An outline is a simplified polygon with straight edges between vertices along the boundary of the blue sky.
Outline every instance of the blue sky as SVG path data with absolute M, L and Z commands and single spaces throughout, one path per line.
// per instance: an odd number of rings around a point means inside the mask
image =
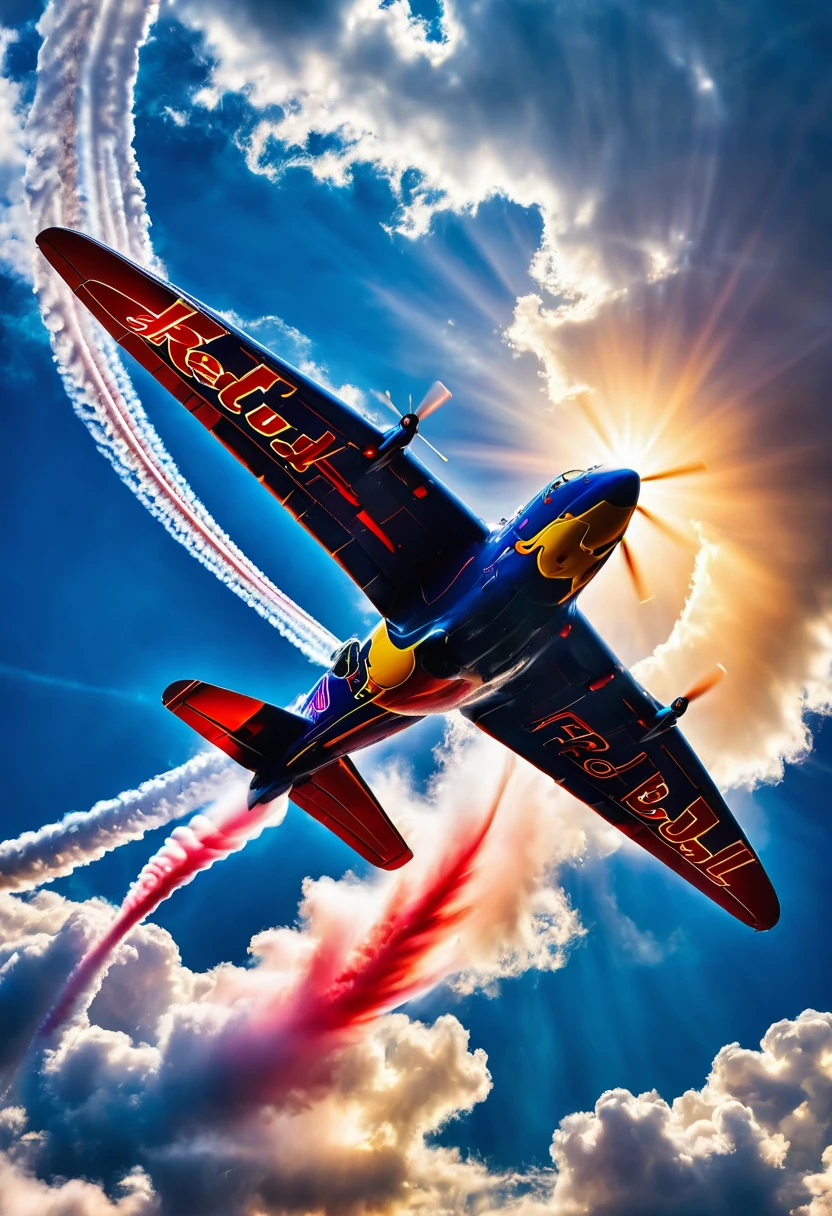
M 762 3 L 744 15 L 721 3 L 634 5 L 595 2 L 579 15 L 568 5 L 449 9 L 482 49 L 492 20 L 502 50 L 479 76 L 464 66 L 448 109 L 422 108 L 444 131 L 494 157 L 493 189 L 431 160 L 400 169 L 392 162 L 421 118 L 410 67 L 389 74 L 372 102 L 397 118 L 375 135 L 380 153 L 356 153 L 340 183 L 325 171 L 327 149 L 346 155 L 347 135 L 309 117 L 301 156 L 274 136 L 251 171 L 257 127 L 293 114 L 259 74 L 264 63 L 288 78 L 312 44 L 351 80 L 339 103 L 355 123 L 380 52 L 368 41 L 363 66 L 331 43 L 341 5 L 223 4 L 164 9 L 142 50 L 135 99 L 135 148 L 156 250 L 171 280 L 212 305 L 264 323 L 257 335 L 291 360 L 312 359 L 335 385 L 356 385 L 369 408 L 381 410 L 371 390 L 388 389 L 399 402 L 441 377 L 455 391 L 452 402 L 431 419 L 430 437 L 452 460 L 440 475 L 488 520 L 512 512 L 547 476 L 528 462 L 477 458 L 477 445 L 528 453 L 559 471 L 587 438 L 552 394 L 553 362 L 587 380 L 591 333 L 616 308 L 653 320 L 672 314 L 689 345 L 733 271 L 742 283 L 720 324 L 737 338 L 722 359 L 753 384 L 755 359 L 773 364 L 750 394 L 722 404 L 737 415 L 735 434 L 748 434 L 762 512 L 791 497 L 794 532 L 771 533 L 771 591 L 783 609 L 774 623 L 733 581 L 723 595 L 760 648 L 753 687 L 718 705 L 726 751 L 763 770 L 783 741 L 780 700 L 828 682 L 828 653 L 805 639 L 829 611 L 828 502 L 824 501 L 829 357 L 829 22 L 822 5 Z M 0 644 L 0 693 L 5 700 L 5 837 L 13 837 L 180 764 L 197 751 L 197 740 L 159 704 L 169 681 L 192 675 L 285 705 L 314 680 L 316 669 L 172 539 L 119 480 L 71 409 L 55 367 L 30 282 L 10 269 L 0 280 L 6 438 L 2 448 L 5 626 Z M 441 985 L 406 1010 L 428 1024 L 451 1011 L 489 1057 L 491 1096 L 428 1136 L 428 1144 L 456 1145 L 502 1171 L 548 1165 L 553 1128 L 610 1089 L 657 1090 L 668 1100 L 704 1083 L 715 1053 L 735 1040 L 752 1049 L 774 1021 L 832 1007 L 827 932 L 832 906 L 827 870 L 830 734 L 816 713 L 812 754 L 786 766 L 784 780 L 730 798 L 778 888 L 783 917 L 775 931 L 757 937 L 632 848 L 566 865 L 557 876 L 587 930 L 559 971 L 526 973 L 465 997 Z M 177 465 L 226 531 L 282 589 L 340 638 L 365 629 L 373 618 L 348 579 L 232 459 L 138 368 L 129 368 L 137 391 Z M 174 895 L 152 918 L 172 934 L 187 968 L 243 963 L 253 934 L 295 920 L 303 878 L 364 871 L 347 849 L 292 807 L 285 822 Z M 631 662 L 666 638 L 683 606 L 691 559 L 642 620 L 619 572 L 595 601 L 601 622 L 620 621 L 615 640 Z M 50 886 L 69 901 L 119 900 L 169 828 L 161 828 Z M 22 3 L 2 15 L 18 35 L 4 63 L 24 111 L 34 91 L 40 7 Z M 368 771 L 404 757 L 418 787 L 431 776 L 442 724 L 427 722 L 368 760 Z M 517 299 L 537 294 L 548 309 L 591 301 L 593 275 L 603 298 L 561 335 L 517 327 Z M 556 228 L 551 191 L 562 201 L 558 270 L 547 274 L 532 261 Z M 452 41 L 438 6 L 410 4 L 428 42 Z M 719 536 L 731 540 L 725 481 L 711 495 Z M 755 1210 L 794 1211 L 809 1193 L 795 1191 Z M 643 1211 L 710 1211 L 704 1181 L 700 1199 Z M 635 1211 L 611 1188 L 596 1211 Z M 413 231 L 413 199 L 433 209 L 423 231 Z M 246 53 L 221 55 L 229 20 Z M 525 138 L 532 184 L 519 183 Z M 578 268 L 570 295 L 568 256 L 577 250 Z M 42 1163 L 31 1168 L 47 1184 L 56 1171 Z

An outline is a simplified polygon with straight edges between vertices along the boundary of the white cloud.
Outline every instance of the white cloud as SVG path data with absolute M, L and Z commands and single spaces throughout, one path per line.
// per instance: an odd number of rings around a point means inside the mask
M 545 230 L 529 272 L 557 302 L 553 312 L 560 324 L 585 322 L 636 280 L 654 281 L 674 272 L 681 249 L 677 229 L 658 208 L 641 212 L 626 226 L 623 204 L 644 203 L 624 159 L 625 120 L 605 74 L 602 51 L 579 13 L 541 8 L 520 13 L 502 0 L 442 7 L 437 38 L 403 0 L 384 5 L 368 0 L 311 7 L 306 21 L 273 20 L 254 4 L 184 4 L 179 15 L 204 33 L 215 63 L 210 83 L 196 100 L 213 107 L 227 91 L 241 92 L 263 116 L 242 141 L 249 168 L 278 182 L 289 166 L 304 165 L 322 181 L 345 186 L 357 165 L 370 164 L 389 181 L 399 205 L 392 226 L 413 238 L 426 233 L 437 211 L 471 212 L 496 195 L 541 213 Z M 656 104 L 663 95 L 665 113 L 675 126 L 708 125 L 689 80 L 667 105 L 669 59 L 659 40 L 653 39 Z M 552 63 L 544 79 L 530 47 L 548 45 Z M 311 137 L 323 139 L 323 150 L 311 152 Z M 557 389 L 561 397 L 575 388 L 565 381 Z M 614 179 L 606 169 L 615 158 L 618 167 Z M 500 47 L 498 68 L 493 48 Z
M 81 1179 L 72 1179 L 50 1185 L 41 1181 L 16 1165 L 14 1161 L 0 1154 L 0 1210 L 16 1216 L 152 1216 L 159 1211 L 148 1178 L 141 1170 L 133 1171 L 124 1177 L 117 1186 L 122 1195 L 112 1201 L 105 1195 L 101 1187 Z
M 400 772 L 374 782 L 414 848 L 415 862 L 393 875 L 306 881 L 298 927 L 267 930 L 251 941 L 254 967 L 221 966 L 201 976 L 182 966 L 173 940 L 157 926 L 142 925 L 117 947 L 106 975 L 88 1005 L 59 1037 L 39 1038 L 36 1030 L 56 1002 L 73 965 L 111 928 L 111 910 L 96 900 L 78 906 L 45 891 L 26 901 L 0 894 L 0 1063 L 7 1076 L 18 1070 L 17 1096 L 25 1111 L 6 1151 L 28 1144 L 24 1169 L 43 1179 L 84 1177 L 114 1196 L 117 1181 L 141 1166 L 164 1205 L 184 1187 L 202 1216 L 284 1211 L 461 1210 L 475 1193 L 495 1194 L 506 1179 L 428 1140 L 448 1119 L 484 1100 L 491 1086 L 484 1053 L 469 1048 L 467 1033 L 454 1017 L 444 1015 L 430 1027 L 386 1010 L 446 979 L 467 993 L 532 968 L 561 968 L 581 926 L 555 882 L 558 865 L 583 853 L 592 817 L 525 765 L 507 773 L 505 751 L 461 721 L 444 748 L 444 762 L 427 797 L 418 795 Z M 608 848 L 608 828 L 598 824 L 598 840 Z M 494 795 L 505 779 L 511 786 L 504 799 Z
M 832 1015 L 810 1011 L 771 1026 L 757 1051 L 731 1044 L 719 1052 L 704 1086 L 667 1103 L 656 1093 L 605 1092 L 592 1110 L 564 1117 L 551 1140 L 555 1171 L 499 1171 L 432 1141 L 435 1131 L 489 1096 L 492 1085 L 486 1058 L 454 1016 L 444 1015 L 428 1026 L 399 1012 L 365 1019 L 345 1038 L 320 1038 L 311 1057 L 289 1022 L 261 1061 L 271 1079 L 251 1072 L 239 1028 L 256 1037 L 274 1012 L 289 930 L 275 930 L 253 943 L 260 960 L 254 971 L 225 965 L 201 975 L 182 967 L 173 939 L 158 926 L 143 925 L 121 949 L 88 1013 L 49 1050 L 31 1050 L 18 1077 L 14 1102 L 0 1111 L 0 1197 L 20 1197 L 20 1210 L 87 1216 L 150 1216 L 158 1210 L 214 1216 L 390 1213 L 511 1213 L 515 1216 L 727 1216 L 743 1210 L 766 1216 L 825 1216 L 830 1191 L 828 1142 L 832 1139 Z M 58 982 L 73 950 L 96 937 L 107 914 L 101 903 L 73 904 L 49 892 L 27 900 L 0 894 L 0 1020 L 4 1041 L 21 1005 Z M 271 974 L 271 996 L 257 1007 L 257 972 Z M 17 1028 L 7 1059 L 18 1064 L 26 1042 Z M 309 884 L 306 901 L 311 907 L 319 884 Z M 26 972 L 25 987 L 14 980 L 18 968 Z M 350 906 L 346 886 L 341 916 Z

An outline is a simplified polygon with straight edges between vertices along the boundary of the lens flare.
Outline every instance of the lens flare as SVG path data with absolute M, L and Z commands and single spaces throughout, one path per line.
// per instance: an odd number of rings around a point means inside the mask
M 828 699 L 829 646 L 824 643 L 832 598 L 825 547 L 830 514 L 821 459 L 803 414 L 780 395 L 780 376 L 818 341 L 795 334 L 791 354 L 758 342 L 749 318 L 761 289 L 749 257 L 705 306 L 682 278 L 614 300 L 588 325 L 561 326 L 539 302 L 509 334 L 515 349 L 535 353 L 550 384 L 552 368 L 568 368 L 568 381 L 592 386 L 549 410 L 523 411 L 520 445 L 490 444 L 467 450 L 469 457 L 496 469 L 520 472 L 530 493 L 560 469 L 598 464 L 636 469 L 643 476 L 640 507 L 627 532 L 628 552 L 617 553 L 581 599 L 583 608 L 628 664 L 645 657 L 635 673 L 664 701 L 670 701 L 715 664 L 723 662 L 731 674 L 685 719 L 685 731 L 724 787 L 778 777 L 785 759 L 797 758 L 808 744 L 804 710 L 823 707 Z M 634 592 L 627 556 L 638 571 L 640 594 Z

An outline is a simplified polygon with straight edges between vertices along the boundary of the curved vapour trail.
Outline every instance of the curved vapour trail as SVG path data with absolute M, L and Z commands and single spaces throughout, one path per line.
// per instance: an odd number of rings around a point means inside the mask
M 237 1077 L 247 1074 L 246 1087 L 267 1081 L 266 1062 L 279 1069 L 282 1083 L 286 1080 L 287 1059 L 275 1049 L 288 1034 L 295 1044 L 304 1039 L 321 1044 L 362 1024 L 434 985 L 448 973 L 447 956 L 442 949 L 452 933 L 479 902 L 467 892 L 478 859 L 504 795 L 513 766 L 510 760 L 504 767 L 482 817 L 466 824 L 453 843 L 445 841 L 435 863 L 405 869 L 392 878 L 380 910 L 357 946 L 344 934 L 321 941 L 302 979 L 287 998 L 286 993 L 268 994 L 248 1019 L 233 1053 Z M 54 1031 L 67 1019 L 128 932 L 170 895 L 216 861 L 243 847 L 266 828 L 281 822 L 286 810 L 287 797 L 249 812 L 236 791 L 217 803 L 207 814 L 195 816 L 186 827 L 178 827 L 146 866 L 130 889 L 109 931 L 82 957 L 42 1027 L 42 1034 Z
M 174 769 L 148 780 L 136 789 L 121 793 L 115 798 L 98 802 L 89 811 L 68 813 L 61 821 L 48 824 L 0 844 L 0 890 L 31 890 L 101 858 L 104 854 L 132 841 L 140 839 L 148 832 L 214 800 L 231 786 L 242 782 L 240 771 L 221 751 L 214 750 L 201 753 Z
M 52 0 L 41 19 L 42 46 L 39 54 L 36 93 L 25 131 L 30 149 L 26 172 L 27 199 L 37 229 L 59 224 L 83 230 L 144 265 L 154 267 L 147 214 L 132 143 L 134 130 L 132 108 L 139 53 L 159 9 L 156 0 Z M 165 528 L 209 569 L 314 662 L 326 663 L 338 640 L 282 592 L 232 543 L 192 492 L 148 420 L 113 343 L 41 257 L 36 257 L 34 268 L 35 289 L 63 381 L 74 408 L 120 476 Z

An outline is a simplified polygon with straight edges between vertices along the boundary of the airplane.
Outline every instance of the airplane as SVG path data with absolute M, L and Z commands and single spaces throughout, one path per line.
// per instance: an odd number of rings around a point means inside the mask
M 619 547 L 633 568 L 624 533 L 639 504 L 640 478 L 632 469 L 569 470 L 550 480 L 515 516 L 491 530 L 409 450 L 422 421 L 451 394 L 438 381 L 421 404 L 385 431 L 184 292 L 80 232 L 53 226 L 36 237 L 41 252 L 103 327 L 248 469 L 349 574 L 382 617 L 367 638 L 346 640 L 310 692 L 285 709 L 194 679 L 179 680 L 164 690 L 163 703 L 170 711 L 252 773 L 249 807 L 285 794 L 374 865 L 392 871 L 411 860 L 411 850 L 350 759 L 350 754 L 404 729 L 426 715 L 457 709 L 477 727 L 532 764 L 739 920 L 759 931 L 771 929 L 780 917 L 777 896 L 761 862 L 677 725 L 689 703 L 709 682 L 664 707 L 634 679 L 577 608 L 577 597 Z

